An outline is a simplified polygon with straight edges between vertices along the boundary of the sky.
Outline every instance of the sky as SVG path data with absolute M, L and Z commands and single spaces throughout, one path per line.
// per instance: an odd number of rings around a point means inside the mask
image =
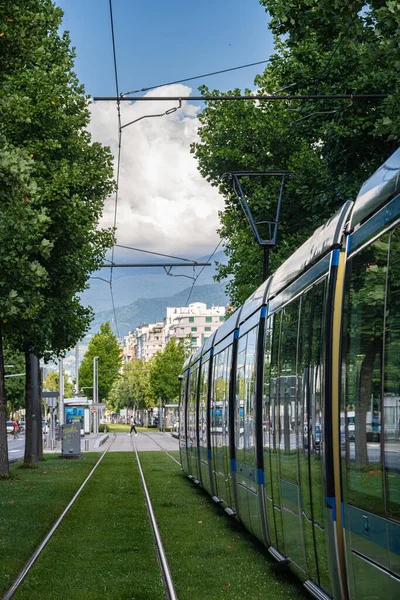
M 217 229 L 219 225 L 218 213 L 223 207 L 223 198 L 199 175 L 195 158 L 190 153 L 190 144 L 198 139 L 200 103 L 184 103 L 181 109 L 165 117 L 144 119 L 124 129 L 122 136 L 121 164 L 117 222 L 117 243 L 189 258 L 209 255 L 213 251 L 219 240 Z M 268 59 L 273 49 L 272 37 L 268 29 L 268 17 L 258 0 L 203 0 L 199 2 L 177 0 L 171 3 L 159 0 L 145 1 L 112 0 L 119 88 L 120 93 Z M 93 96 L 116 96 L 111 34 L 109 0 L 55 0 L 64 12 L 63 28 L 69 31 L 72 44 L 76 49 L 75 70 L 87 93 Z M 256 74 L 262 72 L 264 64 L 183 84 L 177 84 L 149 91 L 146 95 L 198 95 L 198 84 L 223 91 L 235 89 L 254 89 L 253 81 Z M 117 151 L 117 115 L 115 103 L 97 102 L 91 105 L 92 118 L 90 128 L 94 140 L 110 146 L 115 156 Z M 122 103 L 122 124 L 144 115 L 163 112 L 174 106 L 174 102 L 143 103 Z M 149 256 L 116 248 L 114 262 L 147 261 Z M 112 226 L 114 215 L 114 197 L 107 199 L 101 226 Z

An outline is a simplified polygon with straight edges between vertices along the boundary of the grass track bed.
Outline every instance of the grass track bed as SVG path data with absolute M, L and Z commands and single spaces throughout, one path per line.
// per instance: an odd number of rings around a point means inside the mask
M 57 455 L 47 455 L 37 469 L 27 469 L 21 468 L 21 463 L 15 463 L 11 465 L 12 478 L 5 480 L 0 480 L 0 597 L 8 589 L 31 555 L 44 538 L 91 470 L 99 458 L 99 453 L 88 453 L 79 461 L 70 461 L 60 460 Z
M 292 574 L 273 560 L 265 549 L 238 523 L 213 502 L 208 494 L 188 480 L 176 464 L 165 453 L 141 452 L 139 455 L 170 567 L 175 587 L 179 600 L 218 600 L 223 598 L 261 600 L 309 600 L 310 596 Z M 178 453 L 170 452 L 177 458 Z
M 146 600 L 164 600 L 164 592 L 155 550 L 154 540 L 146 509 L 136 461 L 133 453 L 115 453 L 106 455 L 76 502 L 41 555 L 14 598 L 34 600 L 65 598 L 69 600 L 82 599 L 89 600 L 103 598 Z

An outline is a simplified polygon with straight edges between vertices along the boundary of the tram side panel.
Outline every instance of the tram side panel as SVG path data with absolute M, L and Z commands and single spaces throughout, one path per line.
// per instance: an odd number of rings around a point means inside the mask
M 256 447 L 257 441 L 257 431 L 256 422 L 257 414 L 256 391 L 256 373 L 258 338 L 260 325 L 260 312 L 258 312 L 240 327 L 239 334 L 236 367 L 236 390 L 234 398 L 234 421 L 235 425 L 234 442 L 234 448 L 238 510 L 238 516 L 245 526 L 262 541 L 265 541 L 264 522 L 260 515 L 259 486 L 259 478 Z
M 350 236 L 348 243 L 343 314 L 342 384 L 340 413 L 341 465 L 344 500 L 346 555 L 351 600 L 377 598 L 400 599 L 400 285 L 400 195 L 388 204 Z
M 299 578 L 310 581 L 328 595 L 333 595 L 332 581 L 337 573 L 333 524 L 334 511 L 327 501 L 327 478 L 333 475 L 326 470 L 327 449 L 325 442 L 325 433 L 330 427 L 330 403 L 325 396 L 326 356 L 327 305 L 331 300 L 328 296 L 328 283 L 332 254 L 323 259 L 308 272 L 270 303 L 270 312 L 266 323 L 263 416 L 264 472 L 266 491 L 266 508 L 269 535 L 273 546 L 283 557 L 288 556 Z

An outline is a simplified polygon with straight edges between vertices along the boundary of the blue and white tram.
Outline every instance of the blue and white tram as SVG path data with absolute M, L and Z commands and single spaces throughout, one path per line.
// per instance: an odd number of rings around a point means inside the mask
M 354 203 L 350 201 L 317 231 L 228 319 L 184 365 L 180 410 L 180 448 L 182 465 L 188 476 L 205 488 L 215 500 L 265 544 L 276 560 L 288 563 L 314 597 L 357 600 L 400 599 L 400 148 L 390 157 L 362 187 Z

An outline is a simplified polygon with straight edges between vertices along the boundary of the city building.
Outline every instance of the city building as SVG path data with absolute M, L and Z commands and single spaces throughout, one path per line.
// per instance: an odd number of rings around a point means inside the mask
M 213 306 L 208 309 L 206 304 L 201 302 L 194 302 L 185 307 L 167 307 L 167 313 L 164 320 L 165 336 L 165 344 L 173 337 L 180 339 L 184 339 L 190 337 L 193 350 L 199 348 L 204 342 L 221 324 L 225 319 L 226 307 L 220 306 Z

